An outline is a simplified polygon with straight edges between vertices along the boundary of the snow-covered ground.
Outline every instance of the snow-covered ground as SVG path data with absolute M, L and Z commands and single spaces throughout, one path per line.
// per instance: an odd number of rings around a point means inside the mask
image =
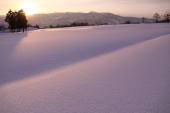
M 170 113 L 170 59 L 170 24 L 138 24 L 134 25 L 123 25 L 107 26 L 85 27 L 54 29 L 47 29 L 31 31 L 24 33 L 7 33 L 0 34 L 0 113 Z

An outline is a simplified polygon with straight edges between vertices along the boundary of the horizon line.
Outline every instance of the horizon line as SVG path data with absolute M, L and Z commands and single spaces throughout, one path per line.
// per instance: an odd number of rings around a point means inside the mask
M 91 11 L 85 12 L 81 11 L 83 12 L 69 11 L 71 12 L 67 11 L 66 12 L 62 11 L 64 12 L 61 11 L 59 12 L 51 12 L 47 13 L 45 12 L 41 12 L 29 15 L 26 16 L 40 15 L 43 14 L 48 14 L 61 13 L 108 13 L 119 16 L 124 17 L 131 17 L 142 18 L 142 17 L 146 18 L 151 19 L 151 17 L 143 16 L 132 16 L 128 15 L 130 16 L 121 15 L 114 13 L 107 11 L 109 12 L 103 11 L 104 12 L 100 11 Z M 0 16 L 7 16 L 4 14 L 0 14 Z M 15 9 L 14 11 L 16 11 Z M 10 10 L 10 9 L 9 8 L 9 10 Z M 12 9 L 11 8 L 11 10 L 12 10 Z M 156 11 L 156 13 L 157 13 L 157 12 Z

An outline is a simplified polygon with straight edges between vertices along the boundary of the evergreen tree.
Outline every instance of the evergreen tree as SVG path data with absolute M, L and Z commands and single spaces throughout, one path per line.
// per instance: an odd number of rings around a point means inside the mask
M 7 22 L 9 25 L 9 27 L 7 28 L 11 29 L 12 33 L 14 31 L 15 27 L 15 16 L 14 12 L 10 9 L 6 15 L 5 22 Z
M 17 16 L 16 19 L 17 17 L 17 22 L 18 28 L 23 30 L 23 33 L 26 28 L 27 30 L 27 21 L 25 13 L 22 9 L 17 12 Z
M 25 13 L 23 10 L 19 10 L 18 12 L 14 11 L 14 12 L 11 10 L 10 9 L 6 15 L 5 22 L 7 22 L 9 25 L 9 29 L 13 32 L 15 32 L 16 28 L 18 32 L 19 31 L 21 30 L 19 29 L 22 29 L 24 33 L 25 28 L 26 30 L 27 28 L 27 21 Z

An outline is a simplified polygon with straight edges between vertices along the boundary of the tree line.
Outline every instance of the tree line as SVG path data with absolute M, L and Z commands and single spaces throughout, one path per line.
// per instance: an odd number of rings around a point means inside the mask
M 155 13 L 153 16 L 154 19 L 156 23 L 169 23 L 170 21 L 170 12 L 168 11 L 166 11 L 165 14 L 161 15 L 159 13 Z
M 16 11 L 9 10 L 7 14 L 6 15 L 5 22 L 7 22 L 9 26 L 8 28 L 12 31 L 10 32 L 17 32 L 15 31 L 20 32 L 21 28 L 23 32 L 27 29 L 27 20 L 24 10 L 20 9 L 22 10 Z
M 47 25 L 47 28 L 58 28 L 68 27 L 72 27 L 85 26 L 89 26 L 89 24 L 85 22 L 74 22 L 68 25 L 60 25 L 52 26 L 54 25 L 49 25 L 49 27 Z

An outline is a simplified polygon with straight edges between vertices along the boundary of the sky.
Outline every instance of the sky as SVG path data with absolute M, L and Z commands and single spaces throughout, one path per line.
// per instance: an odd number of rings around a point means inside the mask
M 29 15 L 37 13 L 44 13 L 63 12 L 88 12 L 92 11 L 99 12 L 108 12 L 116 14 L 123 16 L 145 17 L 152 17 L 152 15 L 156 12 L 160 13 L 164 13 L 165 11 L 170 10 L 169 5 L 170 7 L 170 0 L 0 0 L 0 15 L 5 15 L 8 11 L 10 9 L 15 10 L 24 9 L 27 15 Z

